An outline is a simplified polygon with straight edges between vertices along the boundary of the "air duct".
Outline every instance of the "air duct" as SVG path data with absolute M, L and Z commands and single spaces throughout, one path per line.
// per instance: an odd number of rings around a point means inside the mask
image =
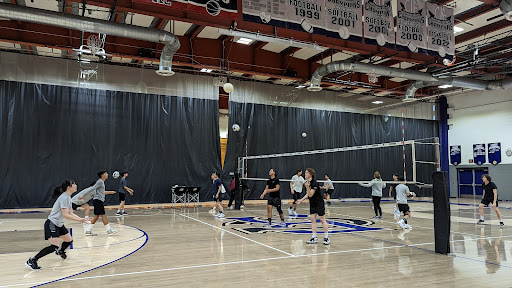
M 310 86 L 306 89 L 310 91 L 321 91 L 322 89 L 320 85 L 322 78 L 332 73 L 341 71 L 360 72 L 358 73 L 373 74 L 388 77 L 404 78 L 412 80 L 428 82 L 437 82 L 438 79 L 427 73 L 384 66 L 356 62 L 344 61 L 335 61 L 318 68 L 314 73 L 312 77 Z
M 322 87 L 320 86 L 322 78 L 332 73 L 346 71 L 363 73 L 364 74 L 372 74 L 380 76 L 402 78 L 416 81 L 409 86 L 407 90 L 403 101 L 412 101 L 416 100 L 414 96 L 417 90 L 421 88 L 444 85 L 450 85 L 456 87 L 478 90 L 491 90 L 508 89 L 512 88 L 512 78 L 508 78 L 503 80 L 491 81 L 486 81 L 465 77 L 446 77 L 448 78 L 435 77 L 428 73 L 411 70 L 402 69 L 379 65 L 368 64 L 364 63 L 345 61 L 335 61 L 320 67 L 313 74 L 310 85 L 307 89 L 310 91 L 321 91 Z
M 500 9 L 506 20 L 511 21 L 512 21 L 512 0 L 502 0 L 500 3 Z
M 172 76 L 175 72 L 172 71 L 172 60 L 174 55 L 180 47 L 179 39 L 175 35 L 156 29 L 133 26 L 69 14 L 67 14 L 21 6 L 4 3 L 0 3 L 0 18 L 5 18 L 13 20 L 28 22 L 87 32 L 106 34 L 110 36 L 122 37 L 152 42 L 157 42 L 165 44 L 161 54 L 159 69 L 156 73 L 162 76 Z

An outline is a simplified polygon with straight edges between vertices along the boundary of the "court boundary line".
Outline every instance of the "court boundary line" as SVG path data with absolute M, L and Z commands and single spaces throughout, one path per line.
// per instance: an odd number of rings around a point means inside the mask
M 228 230 L 214 226 L 214 225 L 208 223 L 189 216 L 184 214 L 178 214 L 181 216 L 192 220 L 197 222 L 211 227 L 228 233 L 249 241 L 260 245 L 274 250 L 285 254 L 289 256 L 295 257 L 296 256 L 292 254 L 276 248 L 268 245 L 249 238 L 238 234 Z
M 27 285 L 35 285 L 31 287 L 38 287 L 57 282 L 66 280 L 67 279 L 80 275 L 84 274 L 91 271 L 96 270 L 103 267 L 121 260 L 135 253 L 144 247 L 147 243 L 149 239 L 149 237 L 147 233 L 141 229 L 132 226 L 126 225 L 126 226 L 134 228 L 142 232 L 146 238 L 143 244 L 135 250 L 119 258 L 104 264 L 84 271 L 77 273 L 64 277 L 54 280 L 46 282 L 32 283 L 10 285 L 4 286 L 7 287 L 13 287 Z

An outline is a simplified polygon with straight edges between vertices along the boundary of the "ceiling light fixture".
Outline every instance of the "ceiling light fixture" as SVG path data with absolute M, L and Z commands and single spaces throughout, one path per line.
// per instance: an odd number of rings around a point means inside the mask
M 213 70 L 212 69 L 203 68 L 199 71 L 201 72 L 206 73 L 211 73 Z
M 249 45 L 252 41 L 253 43 L 253 40 L 248 38 L 240 37 L 242 38 L 240 38 L 235 42 L 242 44 Z
M 458 33 L 464 31 L 464 28 L 458 26 L 454 26 L 454 33 Z

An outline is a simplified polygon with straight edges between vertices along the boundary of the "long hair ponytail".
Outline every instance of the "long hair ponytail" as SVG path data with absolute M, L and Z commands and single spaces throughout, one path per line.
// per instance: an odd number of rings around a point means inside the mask
M 54 189 L 52 196 L 53 199 L 57 199 L 60 195 L 66 191 L 68 187 L 72 186 L 76 182 L 72 180 L 65 180 L 62 184 Z

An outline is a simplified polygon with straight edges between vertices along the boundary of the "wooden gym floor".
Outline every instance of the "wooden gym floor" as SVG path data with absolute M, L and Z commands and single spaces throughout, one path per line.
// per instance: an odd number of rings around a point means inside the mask
M 373 214 L 369 202 L 359 201 L 336 203 L 327 208 L 330 230 L 331 245 L 307 245 L 304 241 L 309 239 L 311 226 L 306 217 L 309 205 L 302 204 L 298 212 L 305 217 L 286 218 L 289 228 L 262 229 L 267 210 L 264 205 L 249 206 L 243 211 L 226 210 L 226 219 L 216 220 L 208 207 L 193 208 L 129 209 L 130 216 L 115 218 L 113 209 L 107 211 L 111 225 L 121 232 L 109 238 L 99 220 L 93 231 L 99 236 L 85 238 L 82 224 L 67 222 L 66 226 L 73 229 L 74 247 L 68 251 L 68 259 L 63 260 L 56 255 L 48 255 L 39 261 L 42 271 L 30 271 L 23 263 L 48 244 L 44 241 L 42 227 L 48 212 L 16 213 L 0 212 L 0 287 L 29 287 L 39 285 L 50 287 L 304 287 L 510 287 L 512 268 L 512 204 L 500 202 L 506 226 L 501 229 L 493 212 L 486 208 L 486 225 L 476 225 L 478 200 L 452 200 L 452 215 L 451 256 L 434 254 L 433 205 L 430 201 L 414 201 L 410 203 L 413 216 L 409 222 L 413 229 L 405 232 L 397 227 L 390 201 L 383 202 L 384 220 L 370 221 Z M 274 210 L 274 225 L 279 222 Z

